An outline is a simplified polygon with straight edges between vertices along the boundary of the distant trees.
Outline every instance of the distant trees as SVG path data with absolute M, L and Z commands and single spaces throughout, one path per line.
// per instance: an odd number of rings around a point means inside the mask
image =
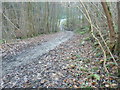
M 23 38 L 32 37 L 37 35 L 45 33 L 49 33 L 59 31 L 59 29 L 57 27 L 58 19 L 60 18 L 59 15 L 60 11 L 61 13 L 61 9 L 59 9 L 60 3 L 44 2 L 3 2 L 2 5 L 3 14 L 2 17 L 2 36 L 3 36 L 2 38 L 8 41 L 12 40 L 10 39 Z
M 3 24 L 2 27 L 3 28 L 2 31 L 3 37 L 1 37 L 7 41 L 9 41 L 13 39 L 15 40 L 17 37 L 17 39 L 20 38 L 20 39 L 25 38 L 36 36 L 42 34 L 46 34 L 59 31 L 59 26 L 58 26 L 60 19 L 67 19 L 66 31 L 67 30 L 74 30 L 78 26 L 80 22 L 80 18 L 77 16 L 82 16 L 80 15 L 79 14 L 79 10 L 75 9 L 76 3 L 62 2 L 64 3 L 56 2 L 3 2 L 2 4 L 2 8 L 3 12 L 2 19 Z
M 52 2 L 9 2 L 3 2 L 2 5 L 3 14 L 2 17 L 2 33 L 3 39 L 7 40 L 8 41 L 12 39 L 20 38 L 24 38 L 36 36 L 41 34 L 45 34 L 53 32 L 59 31 L 58 23 L 60 19 L 67 19 L 67 30 L 70 30 L 81 29 L 80 27 L 90 26 L 85 16 L 84 17 L 85 11 L 82 6 L 78 3 L 72 3 L 66 2 L 68 3 Z M 95 34 L 96 32 L 98 36 L 99 31 L 103 34 L 104 40 L 105 38 L 107 42 L 108 34 L 109 34 L 110 43 L 111 42 L 115 43 L 116 39 L 116 25 L 117 27 L 116 18 L 116 13 L 115 9 L 116 9 L 115 5 L 117 4 L 113 3 L 109 3 L 109 4 L 105 2 L 98 3 L 94 2 L 92 3 L 84 3 L 86 8 L 87 8 L 88 12 L 89 13 L 93 24 L 95 25 L 94 29 L 96 29 L 95 27 L 97 27 L 98 31 L 93 30 Z M 119 49 L 119 43 L 116 44 L 118 44 L 116 48 Z M 117 42 L 120 41 L 120 40 L 117 40 Z M 77 8 L 75 7 L 79 7 L 79 9 Z M 100 36 L 99 39 L 101 39 Z M 118 35 L 119 37 L 119 32 Z

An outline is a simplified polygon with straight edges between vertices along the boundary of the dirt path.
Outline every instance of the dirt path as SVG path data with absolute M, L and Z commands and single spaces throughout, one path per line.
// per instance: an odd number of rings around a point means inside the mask
M 34 59 L 38 58 L 42 55 L 53 49 L 60 44 L 66 41 L 72 37 L 73 36 L 73 32 L 70 32 L 69 31 L 59 34 L 56 38 L 56 36 L 45 42 L 41 43 L 38 45 L 32 48 L 30 48 L 26 50 L 20 54 L 12 56 L 12 59 L 11 57 L 7 57 L 9 58 L 4 60 L 4 58 L 2 62 L 3 73 L 2 73 L 3 75 L 10 72 L 10 70 L 11 70 L 15 67 L 28 64 L 29 63 L 34 61 Z

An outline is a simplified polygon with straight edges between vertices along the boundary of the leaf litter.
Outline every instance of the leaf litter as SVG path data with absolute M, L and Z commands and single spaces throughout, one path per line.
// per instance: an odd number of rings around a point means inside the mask
M 6 74 L 8 75 L 3 76 L 2 81 L 3 82 L 2 87 L 5 88 L 11 88 L 15 87 L 20 88 L 26 88 L 30 87 L 35 88 L 45 87 L 50 88 L 48 87 L 61 88 L 87 88 L 106 87 L 113 87 L 111 88 L 117 87 L 118 84 L 116 79 L 119 79 L 113 75 L 116 72 L 112 72 L 112 75 L 111 76 L 106 74 L 106 73 L 104 70 L 102 63 L 102 58 L 99 58 L 95 57 L 95 53 L 96 52 L 92 53 L 92 46 L 90 41 L 83 41 L 83 39 L 89 36 L 86 34 L 82 35 L 74 34 L 74 36 L 66 42 L 65 42 L 58 46 L 54 49 L 43 55 L 39 58 L 34 60 L 34 62 L 32 62 L 26 65 L 24 65 L 17 67 L 14 68 L 11 73 Z M 112 71 L 114 71 L 117 68 L 113 67 L 112 66 Z M 85 42 L 83 43 L 81 45 L 81 42 Z M 4 45 L 3 46 L 7 48 L 6 49 L 8 48 Z M 47 36 L 43 37 L 46 38 L 47 38 Z M 33 43 L 34 41 L 35 40 L 31 41 Z M 52 38 L 55 37 L 54 35 Z M 19 45 L 18 45 L 18 46 L 22 47 Z M 6 51 L 9 52 L 9 51 L 10 50 Z

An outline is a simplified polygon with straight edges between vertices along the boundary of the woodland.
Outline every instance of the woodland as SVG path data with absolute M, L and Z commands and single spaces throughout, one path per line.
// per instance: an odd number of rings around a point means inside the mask
M 82 2 L 81 0 L 78 2 L 2 2 L 2 20 L 1 18 L 2 26 L 2 37 L 0 40 L 0 55 L 2 58 L 2 71 L 1 88 L 110 88 L 119 89 L 120 83 L 120 22 L 120 2 L 108 2 L 101 0 L 101 2 Z

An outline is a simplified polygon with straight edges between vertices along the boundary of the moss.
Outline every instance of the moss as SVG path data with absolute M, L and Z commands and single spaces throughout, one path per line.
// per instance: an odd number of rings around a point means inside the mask
M 100 68 L 97 67 L 93 67 L 93 70 L 96 71 Z
M 83 67 L 80 67 L 80 70 L 83 71 L 88 72 L 88 69 Z
M 80 34 L 82 35 L 86 33 L 86 31 L 83 31 L 79 29 L 78 28 L 75 32 L 75 33 Z
M 88 37 L 84 38 L 85 41 L 89 41 L 90 39 L 90 37 Z

